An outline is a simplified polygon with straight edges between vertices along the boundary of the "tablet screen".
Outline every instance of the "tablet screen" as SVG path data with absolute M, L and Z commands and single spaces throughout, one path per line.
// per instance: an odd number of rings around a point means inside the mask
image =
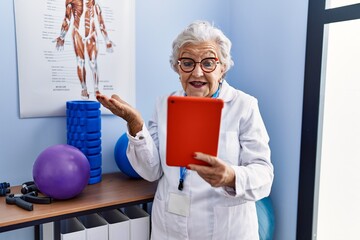
M 167 126 L 166 153 L 166 163 L 170 166 L 181 166 L 185 167 L 189 164 L 207 165 L 207 163 L 193 158 L 194 152 L 200 152 L 211 155 L 217 156 L 219 134 L 221 118 L 221 112 L 224 104 L 221 99 L 197 97 L 170 96 L 168 99 Z

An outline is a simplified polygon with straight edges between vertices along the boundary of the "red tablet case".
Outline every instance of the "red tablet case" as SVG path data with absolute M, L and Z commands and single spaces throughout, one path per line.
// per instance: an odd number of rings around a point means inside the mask
M 210 155 L 217 156 L 219 134 L 221 118 L 221 112 L 224 104 L 221 99 L 198 97 L 169 96 L 168 99 L 167 126 L 166 153 L 166 163 L 170 166 L 181 166 L 185 167 L 190 163 L 202 165 L 207 165 L 207 163 L 193 158 L 194 152 L 202 152 Z

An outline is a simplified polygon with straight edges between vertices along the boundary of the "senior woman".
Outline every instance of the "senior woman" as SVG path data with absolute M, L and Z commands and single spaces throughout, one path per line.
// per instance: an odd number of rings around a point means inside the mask
M 189 169 L 177 167 L 166 166 L 165 151 L 166 147 L 167 95 L 158 99 L 153 117 L 146 126 L 140 113 L 115 94 L 109 98 L 99 93 L 96 98 L 105 107 L 109 109 L 116 115 L 127 121 L 129 142 L 127 150 L 127 155 L 132 166 L 140 176 L 149 181 L 159 180 L 152 208 L 152 231 L 151 236 L 152 240 L 173 239 L 229 239 L 254 240 L 259 239 L 258 230 L 258 223 L 255 202 L 260 199 L 269 195 L 273 180 L 273 167 L 270 158 L 269 138 L 259 111 L 257 99 L 230 86 L 224 77 L 233 64 L 230 53 L 231 42 L 221 31 L 205 21 L 195 21 L 182 31 L 173 42 L 170 60 L 171 66 L 179 76 L 182 88 L 170 95 L 221 98 L 224 102 L 222 113 L 218 151 L 218 156 L 212 156 L 199 152 L 193 154 L 196 159 L 207 162 L 211 166 L 195 165 L 188 165 Z M 182 186 L 179 185 L 179 177 L 182 181 Z

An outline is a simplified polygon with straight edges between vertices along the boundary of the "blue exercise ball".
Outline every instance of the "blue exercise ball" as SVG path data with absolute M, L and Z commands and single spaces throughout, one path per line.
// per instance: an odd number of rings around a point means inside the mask
M 266 197 L 256 202 L 256 207 L 258 219 L 259 229 L 259 234 L 260 240 L 272 240 L 273 238 L 275 227 L 275 219 L 274 212 L 272 204 L 270 197 Z
M 114 154 L 116 163 L 118 167 L 123 173 L 132 178 L 141 178 L 141 177 L 132 167 L 127 157 L 126 152 L 128 144 L 128 138 L 126 133 L 124 133 L 118 140 L 115 146 Z

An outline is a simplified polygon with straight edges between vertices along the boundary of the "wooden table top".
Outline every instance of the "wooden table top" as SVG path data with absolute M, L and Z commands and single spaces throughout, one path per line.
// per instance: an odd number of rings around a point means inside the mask
M 147 202 L 152 201 L 156 190 L 157 182 L 151 182 L 141 179 L 132 179 L 121 173 L 115 173 L 103 174 L 101 182 L 91 185 L 87 185 L 81 194 L 80 194 L 74 198 L 66 200 L 56 200 L 50 204 L 33 204 L 34 208 L 33 212 L 22 209 L 15 205 L 6 204 L 5 197 L 0 197 L 0 229 L 9 226 L 37 221 L 47 219 L 51 219 L 59 216 L 87 211 L 94 209 L 104 208 L 123 204 L 128 205 L 132 203 Z M 16 186 L 11 188 L 11 193 L 17 194 L 21 192 L 21 186 Z

